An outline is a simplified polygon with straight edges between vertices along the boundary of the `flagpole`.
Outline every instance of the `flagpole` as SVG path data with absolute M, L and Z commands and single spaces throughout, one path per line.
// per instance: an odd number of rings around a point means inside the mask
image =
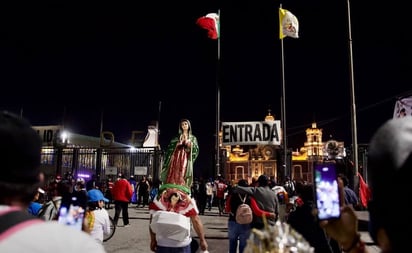
M 161 110 L 161 103 L 163 102 L 159 101 L 158 106 L 158 115 L 156 127 L 158 132 L 157 135 L 158 135 L 157 146 L 159 142 L 160 137 L 159 139 L 161 133 L 160 130 L 160 126 Z
M 215 124 L 215 132 L 216 130 L 215 137 L 215 167 L 213 172 L 217 175 L 222 174 L 220 169 L 221 165 L 220 158 L 220 135 L 219 137 L 220 129 L 220 84 L 220 60 L 221 56 L 220 49 L 220 9 L 218 9 L 218 13 L 210 13 L 205 16 L 198 18 L 196 22 L 199 26 L 207 30 L 208 32 L 208 37 L 214 40 L 217 39 L 217 56 L 215 84 L 216 101 Z M 211 26 L 213 22 L 213 28 Z
M 353 61 L 352 44 L 351 23 L 350 4 L 350 0 L 347 0 L 348 28 L 349 51 L 349 55 L 350 57 L 349 61 L 350 65 L 350 77 L 351 107 L 351 112 L 352 142 L 352 148 L 354 167 L 353 175 L 354 181 L 354 189 L 357 189 L 358 194 L 358 187 L 356 187 L 359 181 L 357 176 L 359 163 L 358 162 L 358 150 L 357 133 L 356 110 L 355 93 L 354 76 Z
M 216 83 L 216 145 L 216 172 L 218 176 L 221 173 L 220 170 L 220 140 L 219 136 L 220 128 L 220 8 L 218 11 L 219 23 L 218 32 L 217 45 L 217 62 Z
M 285 77 L 284 56 L 284 48 L 283 37 L 281 40 L 281 66 L 282 86 L 282 96 L 281 109 L 282 129 L 283 144 L 284 158 L 284 164 L 283 179 L 284 179 L 288 176 L 287 159 L 287 143 L 286 122 L 286 98 Z M 282 4 L 280 4 L 279 8 L 282 8 Z
M 63 109 L 62 124 L 62 128 L 65 129 L 66 114 L 66 106 L 64 106 Z
M 103 126 L 104 114 L 104 110 L 102 107 L 100 117 L 100 131 L 99 135 L 101 136 L 101 135 L 103 131 Z

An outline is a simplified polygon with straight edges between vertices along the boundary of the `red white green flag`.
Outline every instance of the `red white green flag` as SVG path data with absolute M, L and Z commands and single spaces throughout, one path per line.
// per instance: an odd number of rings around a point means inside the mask
M 202 28 L 206 30 L 207 30 L 207 34 L 209 38 L 214 39 L 218 39 L 220 35 L 219 32 L 219 15 L 215 13 L 210 13 L 205 16 L 203 16 L 197 19 L 196 24 Z

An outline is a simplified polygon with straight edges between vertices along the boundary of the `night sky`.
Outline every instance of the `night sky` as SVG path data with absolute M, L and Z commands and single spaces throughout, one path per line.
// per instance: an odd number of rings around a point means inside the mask
M 98 136 L 103 112 L 103 130 L 113 132 L 117 141 L 126 143 L 133 130 L 146 130 L 150 121 L 159 120 L 160 142 L 163 149 L 177 129 L 180 118 L 189 118 L 200 145 L 200 156 L 195 166 L 203 168 L 213 166 L 216 119 L 216 86 L 218 78 L 221 89 L 221 121 L 262 121 L 270 108 L 276 119 L 281 120 L 282 75 L 281 68 L 281 43 L 279 39 L 278 1 L 226 1 L 200 0 L 196 1 L 145 1 L 102 3 L 44 2 L 2 3 L 0 19 L 0 49 L 1 79 L 0 108 L 21 113 L 35 125 L 52 125 L 64 123 L 65 128 L 77 133 Z M 289 148 L 299 149 L 306 140 L 305 131 L 315 120 L 323 131 L 325 141 L 331 136 L 349 146 L 351 142 L 350 56 L 349 47 L 347 1 L 315 1 L 293 0 L 282 2 L 282 7 L 292 12 L 299 20 L 299 39 L 286 37 L 284 41 L 287 133 Z M 351 12 L 355 93 L 357 113 L 358 143 L 367 143 L 377 127 L 392 116 L 396 97 L 412 93 L 411 74 L 412 43 L 409 34 L 406 3 L 396 0 L 390 4 L 373 1 L 351 1 Z M 196 18 L 221 10 L 220 63 L 218 59 L 218 41 L 207 38 L 206 32 L 196 25 Z

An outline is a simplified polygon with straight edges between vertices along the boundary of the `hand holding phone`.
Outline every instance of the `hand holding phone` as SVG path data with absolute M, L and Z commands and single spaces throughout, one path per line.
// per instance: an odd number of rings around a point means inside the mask
M 62 224 L 70 226 L 80 231 L 82 229 L 84 218 L 84 211 L 82 207 L 71 204 L 69 208 L 65 206 L 61 206 L 59 211 L 58 222 Z
M 338 183 L 337 178 L 336 167 L 336 163 L 319 163 L 315 165 L 314 172 L 315 192 L 315 196 L 317 208 L 318 209 L 317 216 L 319 220 L 336 219 L 340 217 L 340 203 Z

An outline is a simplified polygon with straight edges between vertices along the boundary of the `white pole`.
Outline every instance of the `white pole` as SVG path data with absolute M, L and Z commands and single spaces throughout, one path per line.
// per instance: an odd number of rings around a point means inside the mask
M 350 0 L 347 0 L 348 25 L 349 52 L 350 60 L 349 58 L 350 68 L 350 79 L 351 87 L 350 85 L 351 99 L 351 117 L 352 139 L 352 148 L 354 168 L 354 186 L 358 186 L 358 179 L 357 175 L 358 171 L 358 152 L 357 133 L 356 112 L 355 91 L 354 78 L 353 61 L 352 44 L 351 25 L 350 2 Z M 356 189 L 358 187 L 353 187 Z
M 286 122 L 286 98 L 285 77 L 284 56 L 284 50 L 283 37 L 281 40 L 281 65 L 282 85 L 282 107 L 281 105 L 282 112 L 281 116 L 282 120 L 282 135 L 283 139 L 284 159 L 284 164 L 283 181 L 290 173 L 287 166 L 287 143 Z M 283 8 L 281 3 L 279 8 Z
M 216 173 L 219 174 L 221 173 L 220 168 L 220 141 L 219 137 L 220 127 L 220 79 L 220 29 L 220 19 L 221 21 L 220 14 L 220 8 L 218 11 L 219 23 L 218 32 L 217 59 L 218 57 L 217 61 L 216 82 L 216 145 Z

